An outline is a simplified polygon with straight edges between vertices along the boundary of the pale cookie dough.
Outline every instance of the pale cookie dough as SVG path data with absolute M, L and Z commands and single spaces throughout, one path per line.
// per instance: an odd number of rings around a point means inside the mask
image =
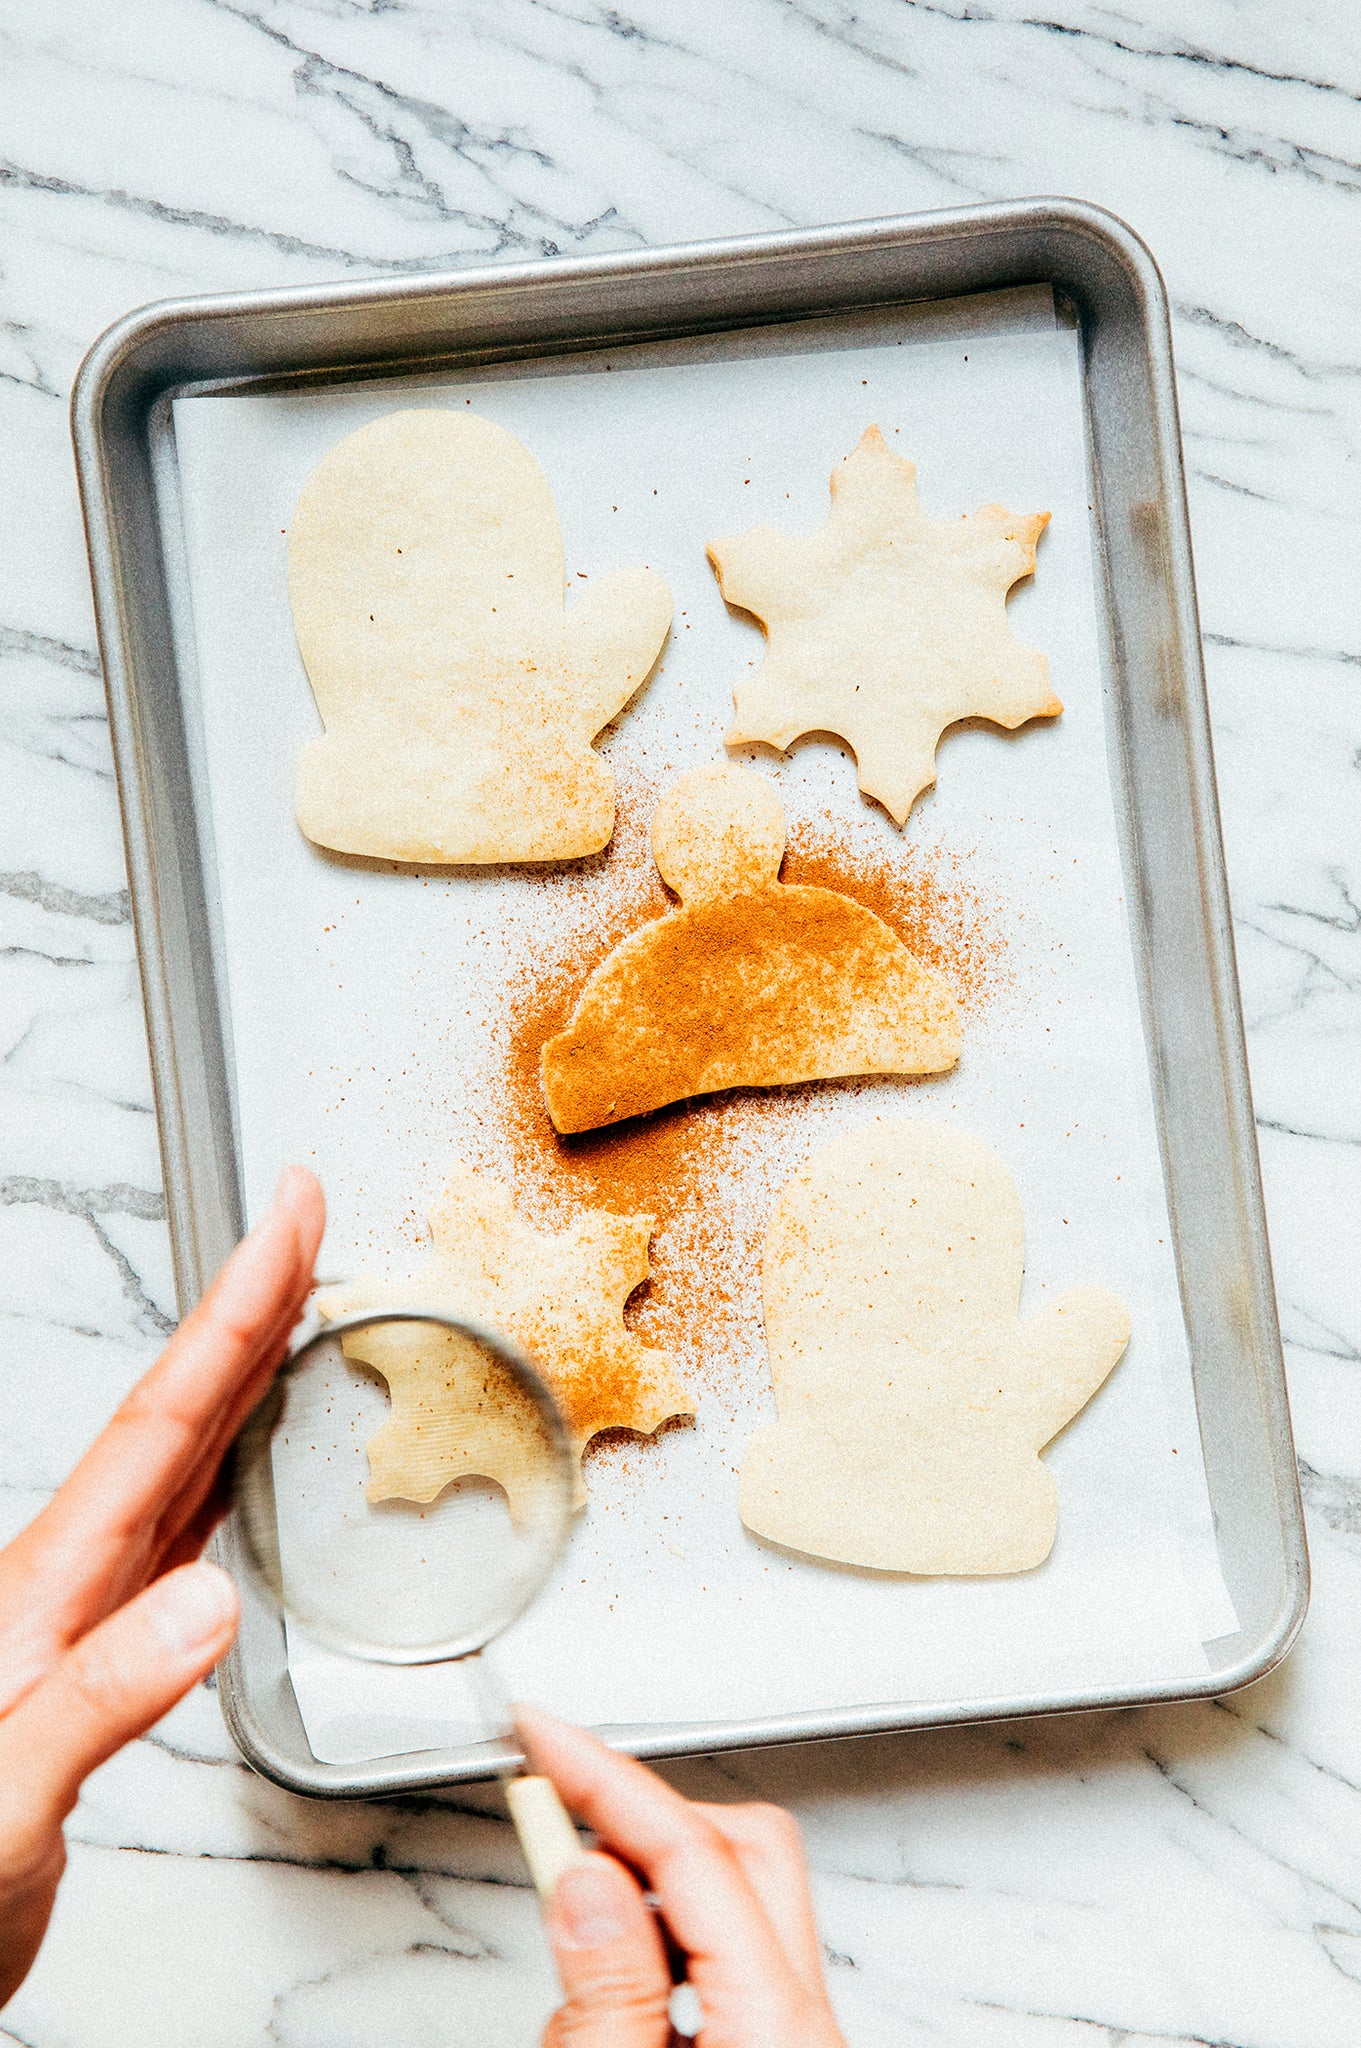
M 319 1295 L 317 1307 L 327 1318 L 387 1307 L 416 1305 L 464 1315 L 508 1335 L 536 1362 L 564 1411 L 576 1459 L 599 1431 L 619 1427 L 651 1434 L 669 1417 L 693 1415 L 694 1407 L 666 1353 L 648 1348 L 625 1327 L 621 1313 L 629 1294 L 647 1278 L 652 1218 L 585 1210 L 569 1230 L 538 1232 L 517 1216 L 507 1189 L 487 1173 L 458 1167 L 430 1215 L 433 1248 L 424 1265 L 408 1279 L 357 1280 Z M 342 1340 L 347 1355 L 375 1366 L 390 1383 L 393 1413 L 369 1443 L 369 1499 L 431 1500 L 454 1478 L 473 1469 L 506 1484 L 501 1466 L 469 1462 L 463 1446 L 471 1427 L 476 1457 L 505 1457 L 513 1473 L 524 1435 L 503 1446 L 478 1419 L 467 1423 L 459 1410 L 470 1381 L 453 1352 L 446 1360 L 423 1331 L 407 1337 L 394 1328 L 382 1333 L 382 1354 L 377 1356 L 372 1332 L 360 1331 Z M 578 1481 L 577 1505 L 586 1498 Z
M 914 956 L 884 922 L 856 901 L 829 889 L 784 885 L 777 879 L 786 840 L 783 807 L 772 783 L 754 771 L 725 763 L 684 775 L 664 797 L 653 819 L 652 844 L 658 869 L 682 905 L 628 937 L 589 977 L 567 1028 L 544 1044 L 541 1077 L 551 1118 L 560 1132 L 580 1131 L 641 1114 L 677 1100 L 739 1086 L 772 1086 L 847 1075 L 940 1072 L 956 1063 L 961 1041 L 959 1010 L 945 979 Z
M 614 778 L 590 743 L 647 680 L 668 631 L 672 603 L 666 583 L 650 569 L 617 569 L 583 584 L 565 610 L 563 546 L 552 496 L 538 465 L 512 433 L 468 411 L 425 409 L 391 413 L 348 435 L 322 459 L 307 481 L 289 530 L 289 584 L 297 641 L 326 731 L 300 757 L 296 796 L 297 823 L 313 842 L 342 853 L 433 864 L 560 860 L 599 852 L 614 829 Z
M 457 1479 L 481 1475 L 502 1485 L 514 1524 L 532 1522 L 541 1487 L 554 1482 L 556 1471 L 542 1418 L 517 1379 L 480 1344 L 462 1333 L 431 1324 L 386 1324 L 351 1333 L 340 1341 L 345 1357 L 373 1368 L 388 1384 L 392 1415 L 366 1444 L 369 1466 L 366 1496 L 372 1503 L 396 1498 L 429 1504 Z M 406 1291 L 403 1303 L 435 1307 L 426 1292 Z M 326 1297 L 335 1315 L 334 1295 Z
M 1051 1551 L 1057 1523 L 1057 1487 L 1038 1454 L 1098 1390 L 1127 1347 L 1131 1321 L 1121 1301 L 1101 1288 L 1075 1289 L 1018 1321 L 1024 1252 L 1022 1212 L 1015 1187 L 1001 1159 L 976 1137 L 927 1121 L 870 1123 L 823 1146 L 778 1197 L 767 1233 L 763 1267 L 764 1309 L 779 1420 L 749 1442 L 740 1475 L 740 1518 L 754 1533 L 811 1556 L 888 1571 L 951 1576 L 1017 1573 L 1039 1566 Z
M 726 743 L 762 742 L 785 750 L 803 733 L 826 731 L 845 739 L 856 755 L 860 786 L 902 826 L 919 794 L 936 781 L 935 751 L 946 726 L 976 716 L 1010 729 L 1064 708 L 1049 684 L 1047 658 L 1014 638 L 1006 617 L 1006 596 L 1015 581 L 1034 572 L 1036 543 L 1049 514 L 1014 515 L 992 504 L 953 522 L 932 522 L 920 510 L 913 464 L 893 454 L 874 425 L 831 475 L 832 512 L 823 526 L 809 535 L 789 535 L 764 526 L 712 543 L 707 550 L 726 600 L 758 617 L 769 642 L 762 668 L 734 686 L 735 722 Z

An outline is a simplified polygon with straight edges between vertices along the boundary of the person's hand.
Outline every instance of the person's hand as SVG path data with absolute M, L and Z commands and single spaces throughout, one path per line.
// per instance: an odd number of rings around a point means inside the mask
M 562 1874 L 548 1909 L 547 1924 L 566 1998 L 544 2033 L 544 2048 L 667 2048 L 672 1977 L 661 1934 L 644 1897 L 644 1884 L 656 1895 L 671 1938 L 684 1954 L 702 2015 L 698 2048 L 846 2048 L 828 2001 L 805 1861 L 797 1824 L 780 1807 L 711 1805 L 687 1801 L 644 1766 L 538 1708 L 516 1707 L 516 1729 L 534 1768 L 553 1780 L 566 1804 L 590 1825 L 610 1853 L 591 1852 Z
M 37 1519 L 0 1556 L 0 2006 L 16 1991 L 34 1958 L 48 1921 L 65 1857 L 62 1828 L 87 1774 L 154 1723 L 218 1661 L 234 1638 L 238 1617 L 236 1591 L 225 1572 L 195 1560 L 224 1508 L 222 1465 L 233 1439 L 278 1367 L 309 1288 L 324 1221 L 322 1190 L 310 1172 L 292 1167 L 283 1175 L 271 1209 L 227 1261 L 212 1287 Z

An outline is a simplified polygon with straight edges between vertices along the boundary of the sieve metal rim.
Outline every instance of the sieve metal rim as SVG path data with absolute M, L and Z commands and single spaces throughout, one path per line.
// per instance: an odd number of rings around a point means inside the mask
M 564 1414 L 540 1367 L 511 1337 L 477 1318 L 427 1306 L 411 1305 L 359 1311 L 325 1321 L 313 1309 L 293 1333 L 287 1352 L 265 1393 L 243 1424 L 231 1448 L 231 1487 L 242 1558 L 251 1576 L 285 1616 L 291 1614 L 325 1647 L 368 1661 L 407 1666 L 456 1661 L 475 1656 L 519 1617 L 536 1597 L 569 1547 L 573 1525 L 574 1459 Z M 312 1352 L 324 1343 L 362 1329 L 392 1322 L 431 1323 L 467 1336 L 487 1350 L 529 1396 L 544 1427 L 561 1478 L 564 1512 L 538 1581 L 514 1611 L 502 1611 L 482 1633 L 415 1648 L 383 1647 L 347 1636 L 321 1616 L 303 1612 L 284 1598 L 282 1568 L 267 1569 L 260 1556 L 254 1517 L 243 1510 L 241 1474 L 248 1467 L 267 1473 L 272 1507 L 273 1479 L 268 1447 L 289 1380 Z M 271 1511 L 271 1534 L 278 1525 Z

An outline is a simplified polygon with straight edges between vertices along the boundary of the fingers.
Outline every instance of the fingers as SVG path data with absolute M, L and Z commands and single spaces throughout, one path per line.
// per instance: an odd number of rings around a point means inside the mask
M 206 1463 L 213 1469 L 279 1361 L 309 1286 L 325 1212 L 318 1183 L 304 1169 L 292 1167 L 284 1173 L 271 1208 L 231 1255 L 200 1304 L 188 1315 L 156 1364 L 133 1389 L 42 1518 L 81 1528 L 82 1540 L 113 1522 L 140 1522 L 149 1504 L 161 1505 Z
M 59 1829 L 86 1775 L 126 1743 L 143 1734 L 219 1660 L 234 1637 L 238 1618 L 237 1596 L 231 1579 L 215 1565 L 196 1563 L 163 1577 L 70 1648 L 0 1726 L 0 1787 L 24 1803 L 22 1814 L 7 1814 L 0 1835 L 8 1844 Z
M 159 1719 L 222 1655 L 235 1633 L 238 1612 L 235 1590 L 226 1574 L 212 1566 L 196 1565 L 162 1579 L 67 1652 L 0 1725 L 0 2005 L 20 1986 L 44 1936 L 64 1862 L 62 1825 L 88 1772 Z
M 700 1986 L 707 1964 L 732 1994 L 745 1985 L 780 1985 L 792 1972 L 775 1931 L 741 1869 L 728 1840 L 706 1816 L 638 1762 L 610 1750 L 593 1737 L 541 1709 L 516 1706 L 515 1726 L 535 1765 L 554 1781 L 565 1802 L 585 1819 L 605 1843 L 639 1869 L 657 1893 L 672 1934 L 692 1961 L 692 1975 Z
M 324 1224 L 324 1202 L 318 1181 L 305 1169 L 291 1165 L 282 1175 L 271 1207 L 232 1253 L 198 1306 L 187 1316 L 161 1358 L 123 1405 L 135 1417 L 147 1410 L 196 1428 L 220 1416 L 224 1404 L 240 1392 L 261 1360 L 283 1346 L 309 1286 Z
M 200 1556 L 213 1532 L 231 1506 L 233 1491 L 233 1476 L 229 1464 L 224 1463 L 219 1469 L 197 1510 L 176 1536 L 163 1547 L 155 1565 L 155 1576 L 159 1577 Z
M 779 1806 L 761 1803 L 727 1806 L 695 1802 L 695 1807 L 729 1842 L 740 1867 L 761 1904 L 795 1970 L 811 1992 L 821 1996 L 825 1991 L 821 1940 L 816 1925 L 801 1830 L 792 1816 Z
M 671 1978 L 659 1930 L 635 1879 L 610 1856 L 590 1853 L 569 1867 L 559 1879 L 545 1918 L 566 1999 L 544 2035 L 544 2048 L 654 2048 L 667 2048 Z
M 5 1644 L 6 1681 L 0 1711 L 22 1693 L 61 1650 L 139 1589 L 170 1558 L 185 1554 L 184 1534 L 201 1528 L 224 1452 L 277 1367 L 308 1290 L 324 1220 L 324 1201 L 314 1175 L 292 1167 L 283 1175 L 272 1207 L 230 1257 L 214 1284 L 42 1514 L 0 1557 L 0 1636 Z
M 59 1833 L 54 1840 L 44 1839 L 37 1861 L 22 1855 L 16 1860 L 7 1850 L 0 1858 L 0 2008 L 4 2007 L 22 1984 L 38 1952 L 48 1924 L 65 1863 L 64 1844 Z
M 761 2043 L 761 2048 L 845 2048 L 826 1996 L 806 1892 L 797 1829 L 788 1817 L 762 1807 L 716 1810 L 691 1804 L 642 1765 L 542 1710 L 516 1707 L 515 1725 L 536 1767 L 552 1779 L 565 1800 L 592 1825 L 605 1844 L 633 1864 L 655 1891 L 671 1935 L 687 1957 L 688 1976 L 704 2014 L 702 2040 Z M 622 2033 L 620 2043 L 651 2043 L 652 2035 Z M 549 2032 L 546 2040 L 560 2048 L 577 2036 Z

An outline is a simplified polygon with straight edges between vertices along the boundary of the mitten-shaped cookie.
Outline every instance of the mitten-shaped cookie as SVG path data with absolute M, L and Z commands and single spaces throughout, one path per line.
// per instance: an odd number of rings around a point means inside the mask
M 751 1531 L 811 1556 L 890 1571 L 951 1575 L 1005 1574 L 1028 1570 L 1047 1558 L 1056 1533 L 1057 1491 L 1039 1453 L 1098 1390 L 1128 1345 L 1130 1320 L 1120 1300 L 1100 1288 L 1077 1289 L 1019 1320 L 1025 1240 L 1017 1190 L 1000 1158 L 976 1137 L 929 1121 L 868 1124 L 822 1147 L 777 1199 L 768 1230 L 763 1263 L 764 1309 L 779 1420 L 748 1444 L 740 1476 L 740 1517 Z
M 615 570 L 590 583 L 565 610 L 562 539 L 548 483 L 524 446 L 506 430 L 467 411 L 427 409 L 391 413 L 348 435 L 316 466 L 303 490 L 289 533 L 289 585 L 298 644 L 326 731 L 300 757 L 295 808 L 302 831 L 317 844 L 345 853 L 434 864 L 563 860 L 599 851 L 614 829 L 614 779 L 591 742 L 647 679 L 670 626 L 671 598 L 665 582 L 648 568 Z
M 1015 581 L 1034 572 L 1036 543 L 1049 514 L 1014 515 L 993 504 L 953 522 L 930 521 L 918 503 L 914 466 L 891 451 L 873 425 L 831 476 L 832 511 L 824 525 L 809 535 L 789 535 L 765 526 L 712 543 L 708 550 L 726 601 L 756 615 L 767 631 L 764 665 L 734 688 L 736 720 L 727 743 L 759 741 L 784 749 L 805 732 L 830 731 L 847 741 L 856 755 L 860 785 L 901 826 L 919 794 L 935 781 L 935 751 L 946 725 L 975 716 L 1008 728 L 1063 710 L 1048 681 L 1048 660 L 1013 636 L 1006 617 L 1006 595 Z
M 436 1308 L 470 1317 L 512 1337 L 539 1366 L 563 1409 L 575 1455 L 601 1430 L 620 1427 L 650 1433 L 669 1417 L 694 1413 L 667 1353 L 646 1347 L 623 1323 L 624 1301 L 649 1276 L 647 1249 L 654 1219 L 587 1210 L 564 1232 L 539 1232 L 517 1216 L 508 1190 L 488 1174 L 464 1167 L 454 1171 L 430 1217 L 433 1247 L 422 1268 L 409 1279 L 360 1279 L 320 1294 L 317 1308 L 327 1317 L 403 1305 Z M 502 1482 L 515 1507 L 515 1478 L 524 1455 L 523 1432 L 482 1397 L 478 1360 L 454 1334 L 439 1340 L 418 1326 L 408 1334 L 394 1327 L 353 1333 L 341 1341 L 346 1354 L 379 1370 L 390 1384 L 392 1415 L 369 1443 L 369 1498 L 431 1501 L 452 1479 L 474 1471 Z
M 857 901 L 830 889 L 781 884 L 778 878 L 785 842 L 784 808 L 771 782 L 751 770 L 726 764 L 698 769 L 671 786 L 654 816 L 651 842 L 659 871 L 682 905 L 630 936 L 591 974 L 566 1029 L 545 1043 L 540 1066 L 552 1121 L 564 1133 L 589 1129 L 692 1096 L 739 1086 L 771 1086 L 851 1074 L 943 1072 L 959 1058 L 961 1019 L 945 979 L 911 953 L 882 920 Z

